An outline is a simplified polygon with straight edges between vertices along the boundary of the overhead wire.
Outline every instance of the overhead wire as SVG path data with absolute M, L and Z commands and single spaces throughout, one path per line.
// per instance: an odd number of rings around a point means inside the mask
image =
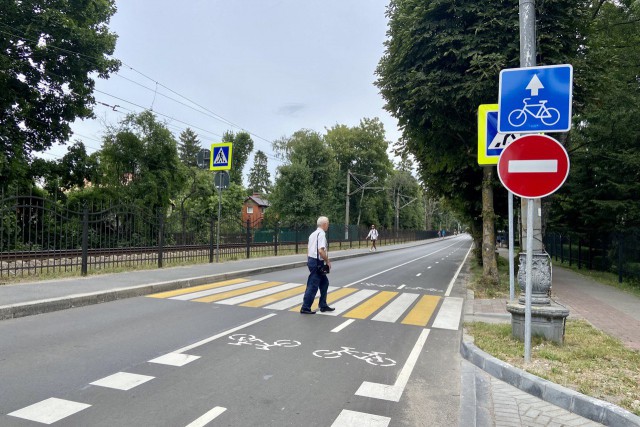
M 203 106 L 189 98 L 161 83 L 144 73 L 112 55 L 108 55 L 131 70 L 156 84 L 156 89 L 154 90 L 121 75 L 116 73 L 120 77 L 152 91 L 160 95 L 203 114 L 207 113 L 211 117 L 226 124 L 246 132 L 253 136 L 270 144 L 274 143 L 270 140 L 265 138 L 231 121 Z M 75 55 L 92 60 L 95 65 L 98 60 L 103 60 L 104 58 L 95 57 L 78 52 L 56 46 L 51 44 L 47 44 L 47 48 L 51 48 L 63 52 Z M 9 32 L 0 28 L 0 33 L 37 43 L 39 42 L 22 35 L 18 35 L 14 33 L 19 31 L 14 28 L 0 22 L 0 26 L 11 29 L 14 32 Z M 157 86 L 160 86 L 201 109 L 199 110 L 157 91 Z M 152 112 L 194 128 L 214 135 L 222 138 L 222 136 L 214 132 L 206 130 L 183 121 L 159 112 L 155 111 Z M 101 93 L 135 106 L 144 110 L 150 110 L 140 105 L 94 88 L 94 91 Z M 282 160 L 273 154 L 265 152 L 268 157 L 278 162 L 282 162 Z M 155 101 L 155 96 L 152 106 Z

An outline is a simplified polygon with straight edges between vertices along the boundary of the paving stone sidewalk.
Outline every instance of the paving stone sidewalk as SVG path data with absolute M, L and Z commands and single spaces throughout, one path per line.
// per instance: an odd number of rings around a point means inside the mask
M 553 267 L 552 299 L 570 309 L 570 318 L 585 319 L 595 327 L 619 339 L 631 349 L 640 350 L 640 298 L 610 286 L 604 285 L 566 268 Z M 531 395 L 493 377 L 475 366 L 469 364 L 473 370 L 476 398 L 476 419 L 472 425 L 481 426 L 511 427 L 520 426 L 595 426 L 601 425 Z M 474 299 L 473 292 L 469 291 L 465 307 L 464 322 L 477 321 L 495 323 L 510 323 L 510 315 L 506 310 L 507 298 L 483 299 Z

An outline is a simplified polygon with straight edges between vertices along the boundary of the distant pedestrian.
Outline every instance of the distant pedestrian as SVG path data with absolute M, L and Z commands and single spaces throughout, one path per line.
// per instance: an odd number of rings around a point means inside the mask
M 327 275 L 331 268 L 331 264 L 328 254 L 328 244 L 326 236 L 326 232 L 329 227 L 329 221 L 327 217 L 322 216 L 317 219 L 317 230 L 312 233 L 309 237 L 308 244 L 308 254 L 307 265 L 310 273 L 308 277 L 306 290 L 303 299 L 303 303 L 300 312 L 304 314 L 316 314 L 311 309 L 314 300 L 319 288 L 320 291 L 319 308 L 321 312 L 332 311 L 336 309 L 329 306 L 326 301 L 328 292 L 329 282 Z
M 377 251 L 376 242 L 378 238 L 378 232 L 374 225 L 372 224 L 369 232 L 366 238 L 367 239 L 371 239 L 372 245 L 372 246 L 369 251 Z
M 445 233 L 446 233 L 444 229 L 442 229 L 441 232 L 441 238 L 444 238 L 445 237 Z

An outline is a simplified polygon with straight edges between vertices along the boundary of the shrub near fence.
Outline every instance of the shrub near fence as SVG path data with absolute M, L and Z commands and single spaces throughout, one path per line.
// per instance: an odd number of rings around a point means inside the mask
M 600 235 L 588 235 L 571 232 L 546 232 L 544 239 L 545 248 L 550 256 L 561 262 L 567 262 L 570 266 L 574 265 L 581 269 L 586 269 L 611 272 L 617 274 L 620 283 L 625 278 L 640 282 L 640 229 L 629 229 L 624 232 L 620 232 Z
M 280 224 L 271 228 L 255 228 L 250 222 L 244 223 L 237 219 L 222 219 L 220 226 L 220 241 L 216 245 L 217 223 L 214 216 L 204 217 L 179 209 L 155 211 L 136 205 L 95 203 L 79 207 L 63 205 L 60 201 L 54 201 L 35 196 L 17 196 L 0 199 L 0 277 L 31 276 L 62 272 L 79 272 L 85 276 L 88 272 L 110 268 L 135 268 L 139 266 L 162 266 L 189 263 L 213 262 L 215 258 L 226 260 L 305 252 L 308 235 L 317 227 L 309 225 L 294 225 Z M 329 233 L 330 250 L 367 246 L 365 239 L 368 229 L 351 225 L 346 237 L 344 225 L 332 224 Z M 379 243 L 383 245 L 436 237 L 437 231 L 380 230 Z

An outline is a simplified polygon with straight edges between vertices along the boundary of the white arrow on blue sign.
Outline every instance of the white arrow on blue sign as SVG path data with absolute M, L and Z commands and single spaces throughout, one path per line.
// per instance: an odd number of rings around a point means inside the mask
M 547 66 L 512 69 L 505 69 L 500 72 L 499 93 L 498 128 L 499 133 L 520 133 L 565 132 L 571 129 L 573 68 L 570 64 Z

